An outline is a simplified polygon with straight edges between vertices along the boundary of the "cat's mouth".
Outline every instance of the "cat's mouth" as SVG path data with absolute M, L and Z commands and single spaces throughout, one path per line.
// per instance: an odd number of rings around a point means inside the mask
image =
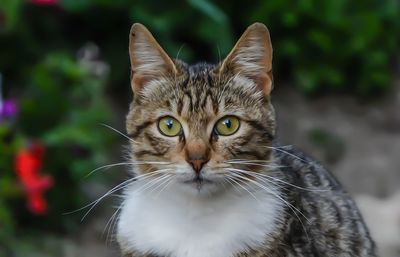
M 201 175 L 196 175 L 195 177 L 187 180 L 184 180 L 183 183 L 191 185 L 196 186 L 199 188 L 200 188 L 205 184 L 209 184 L 213 183 L 213 181 L 205 178 Z

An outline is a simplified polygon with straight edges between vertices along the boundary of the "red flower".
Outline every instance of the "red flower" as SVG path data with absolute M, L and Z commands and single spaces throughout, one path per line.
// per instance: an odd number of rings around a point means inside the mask
M 57 5 L 59 1 L 57 0 L 31 0 L 29 1 L 33 4 L 42 5 Z
M 42 165 L 42 160 L 45 150 L 43 145 L 37 142 L 36 142 L 28 149 L 23 149 L 18 152 L 16 156 L 15 163 L 15 169 L 20 181 L 24 187 L 24 189 L 27 195 L 28 208 L 32 213 L 40 215 L 41 214 L 45 214 L 47 210 L 47 203 L 44 198 L 44 192 L 48 189 L 53 185 L 53 179 L 49 176 L 43 176 L 38 173 Z

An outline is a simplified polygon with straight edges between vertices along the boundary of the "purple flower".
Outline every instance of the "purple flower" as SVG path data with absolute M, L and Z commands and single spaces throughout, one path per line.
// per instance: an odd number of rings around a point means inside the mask
M 1 104 L 0 109 L 0 118 L 10 118 L 15 116 L 18 111 L 18 108 L 16 102 L 13 100 L 5 100 L 4 102 L 0 103 Z

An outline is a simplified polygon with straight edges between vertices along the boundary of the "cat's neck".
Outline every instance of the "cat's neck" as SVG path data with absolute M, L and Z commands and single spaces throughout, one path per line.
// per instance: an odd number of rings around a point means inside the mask
M 210 196 L 204 196 L 186 193 L 177 185 L 172 185 L 159 194 L 137 191 L 138 184 L 126 191 L 126 197 L 120 218 L 118 233 L 119 241 L 126 251 L 131 250 L 138 250 L 144 252 L 153 252 L 162 256 L 171 254 L 178 257 L 189 256 L 196 257 L 202 252 L 201 256 L 229 256 L 242 251 L 249 247 L 256 247 L 264 243 L 268 235 L 274 230 L 278 216 L 281 211 L 282 207 L 276 198 L 262 191 L 255 191 L 250 194 L 246 192 L 238 192 L 234 190 L 229 190 L 223 193 Z

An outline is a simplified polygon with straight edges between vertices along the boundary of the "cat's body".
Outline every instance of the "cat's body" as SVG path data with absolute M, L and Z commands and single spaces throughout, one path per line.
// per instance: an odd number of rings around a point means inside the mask
M 125 241 L 124 237 L 131 238 L 137 237 L 137 243 L 140 247 L 136 256 L 127 253 L 126 257 L 151 257 L 155 256 L 164 257 L 170 256 L 179 257 L 202 257 L 206 256 L 219 257 L 233 256 L 238 257 L 302 256 L 306 257 L 317 256 L 374 256 L 375 247 L 369 236 L 368 231 L 353 201 L 328 171 L 300 152 L 284 147 L 274 151 L 276 163 L 284 167 L 280 168 L 276 177 L 298 187 L 285 184 L 279 184 L 286 193 L 281 195 L 291 206 L 283 204 L 272 196 L 262 192 L 253 193 L 257 200 L 249 194 L 240 199 L 234 191 L 226 198 L 218 197 L 212 202 L 197 202 L 189 197 L 179 197 L 178 192 L 165 192 L 158 195 L 130 195 L 128 202 L 129 207 L 123 209 L 122 216 L 127 215 L 133 224 L 121 224 L 120 243 L 128 250 L 130 243 Z M 153 254 L 142 254 L 148 251 Z
M 275 117 L 269 98 L 272 87 L 272 51 L 266 27 L 256 23 L 248 29 L 223 63 L 216 65 L 204 64 L 189 66 L 179 61 L 171 61 L 143 26 L 134 24 L 131 36 L 130 51 L 133 74 L 132 85 L 135 96 L 127 121 L 128 134 L 131 138 L 132 163 L 138 179 L 127 186 L 118 225 L 118 240 L 125 257 L 258 257 L 343 256 L 375 256 L 375 246 L 355 204 L 331 174 L 311 159 L 292 149 L 273 146 L 275 131 Z

